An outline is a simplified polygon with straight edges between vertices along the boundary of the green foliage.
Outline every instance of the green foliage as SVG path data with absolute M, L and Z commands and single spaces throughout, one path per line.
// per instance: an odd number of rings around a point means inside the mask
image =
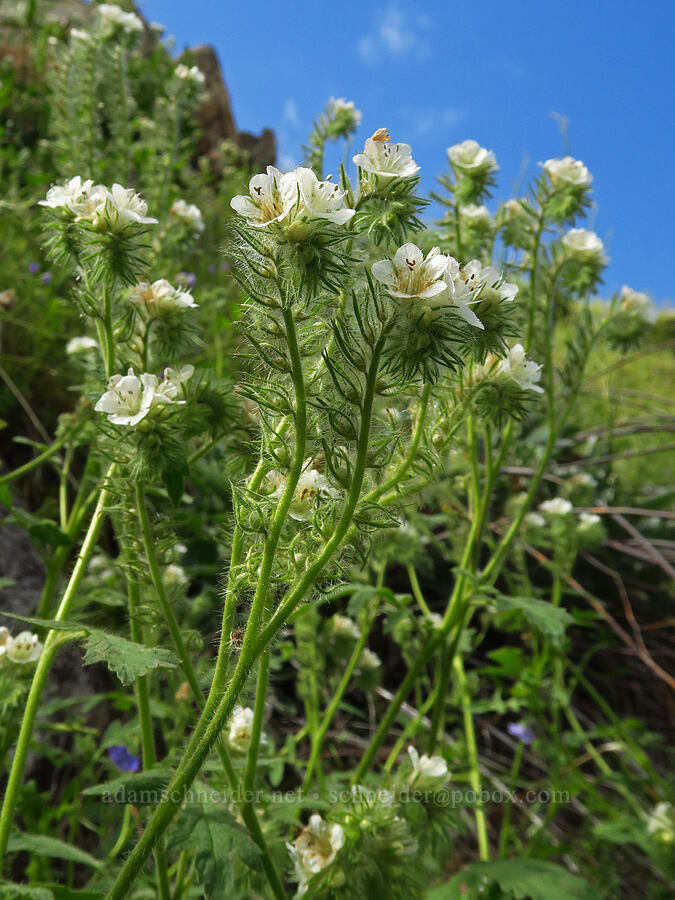
M 540 860 L 519 859 L 473 863 L 452 879 L 446 886 L 436 889 L 427 895 L 427 900 L 472 900 L 484 897 L 496 900 L 511 898 L 515 900 L 590 900 L 599 898 L 597 891 L 581 879 L 571 874 L 561 867 Z
M 156 669 L 172 669 L 180 662 L 169 649 L 158 647 L 148 647 L 114 634 L 94 630 L 89 633 L 84 643 L 85 654 L 82 661 L 85 666 L 102 662 L 126 685 Z

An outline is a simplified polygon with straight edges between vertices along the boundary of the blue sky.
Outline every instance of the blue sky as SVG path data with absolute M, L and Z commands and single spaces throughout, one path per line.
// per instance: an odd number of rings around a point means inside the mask
M 594 175 L 594 204 L 589 223 L 605 241 L 611 260 L 603 293 L 609 294 L 625 284 L 649 292 L 658 304 L 674 306 L 673 249 L 675 245 L 674 92 L 675 3 L 671 0 L 557 0 L 415 2 L 270 3 L 230 4 L 208 0 L 140 0 L 141 9 L 149 20 L 161 22 L 176 40 L 176 48 L 210 42 L 218 52 L 239 129 L 257 132 L 267 125 L 277 133 L 280 167 L 296 165 L 312 118 L 331 96 L 351 98 L 364 114 L 355 149 L 378 127 L 387 126 L 394 139 L 409 142 L 422 169 L 424 191 L 434 189 L 435 175 L 446 166 L 445 147 L 469 137 L 494 150 L 501 168 L 495 200 L 510 195 L 524 177 L 533 177 L 539 161 L 569 152 L 585 162 Z M 560 115 L 567 121 L 569 148 L 561 138 Z

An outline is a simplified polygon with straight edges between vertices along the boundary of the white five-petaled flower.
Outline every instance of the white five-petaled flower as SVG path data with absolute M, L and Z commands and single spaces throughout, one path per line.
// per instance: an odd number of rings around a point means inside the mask
M 55 185 L 48 190 L 45 200 L 39 201 L 39 205 L 55 209 L 65 209 L 73 212 L 77 211 L 79 206 L 89 195 L 93 186 L 93 181 L 89 179 L 83 181 L 80 176 L 75 176 L 62 185 Z
M 234 210 L 248 220 L 250 225 L 257 227 L 264 227 L 284 220 L 299 201 L 297 179 L 294 172 L 282 174 L 275 166 L 268 166 L 265 174 L 254 175 L 249 182 L 249 190 L 250 196 L 238 195 L 232 198 L 231 205 Z
M 133 13 L 122 10 L 119 6 L 111 4 L 101 4 L 96 7 L 96 11 L 103 26 L 111 30 L 118 26 L 127 34 L 141 33 L 143 30 L 143 24 L 141 19 Z
M 381 667 L 382 663 L 380 659 L 370 648 L 364 647 L 359 658 L 359 671 L 373 671 L 378 669 Z
M 155 400 L 173 402 L 183 391 L 183 386 L 192 376 L 194 372 L 194 367 L 189 364 L 182 367 L 178 370 L 168 367 L 164 370 L 162 378 L 158 385 Z M 182 404 L 186 401 L 178 400 L 176 402 Z
M 26 631 L 21 632 L 14 638 L 6 628 L 0 627 L 0 664 L 6 659 L 17 664 L 27 664 L 35 661 L 40 657 L 43 647 L 36 634 Z
M 337 613 L 332 616 L 330 623 L 330 630 L 333 637 L 348 637 L 357 640 L 361 637 L 361 631 L 357 623 L 347 616 Z
M 328 114 L 344 130 L 352 131 L 358 127 L 362 118 L 362 112 L 356 108 L 353 101 L 348 101 L 344 98 L 336 98 L 330 97 L 327 107 Z
M 417 750 L 414 746 L 410 745 L 408 751 L 412 765 L 411 783 L 418 786 L 439 784 L 446 780 L 448 776 L 448 768 L 447 763 L 443 757 L 435 755 L 431 756 L 425 754 L 420 756 Z
M 673 806 L 670 802 L 659 802 L 654 808 L 650 814 L 647 823 L 647 833 L 661 842 L 665 844 L 671 844 L 675 842 L 675 813 Z
M 133 369 L 129 368 L 127 375 L 123 376 L 118 374 L 112 376 L 108 382 L 108 389 L 98 401 L 95 407 L 96 411 L 108 414 L 108 420 L 113 424 L 133 426 L 137 424 L 148 414 L 155 397 L 158 381 L 155 375 L 144 373 L 139 377 L 135 375 Z
M 174 74 L 179 80 L 200 86 L 205 83 L 205 75 L 196 65 L 189 67 L 184 64 L 179 63 L 174 70 Z
M 358 167 L 367 172 L 384 177 L 393 177 L 408 178 L 414 176 L 420 169 L 412 157 L 412 150 L 409 144 L 391 142 L 387 129 L 379 129 L 372 137 L 366 140 L 363 152 L 355 155 L 352 160 Z
M 447 291 L 438 298 L 439 303 L 445 302 L 453 305 L 458 315 L 471 325 L 484 330 L 484 325 L 470 307 L 471 303 L 478 302 L 479 297 L 474 299 L 474 295 L 465 282 L 459 262 L 454 257 L 446 256 L 446 267 L 444 275 Z
M 175 218 L 187 224 L 196 232 L 201 233 L 205 227 L 201 211 L 196 205 L 187 203 L 182 199 L 178 199 L 172 205 L 170 209 L 170 216 Z
M 177 309 L 196 308 L 197 306 L 191 293 L 175 288 L 165 279 L 159 279 L 151 284 L 146 282 L 141 282 L 131 289 L 129 293 L 129 299 L 132 303 L 144 305 L 152 315 L 163 311 Z
M 538 513 L 532 511 L 527 513 L 524 517 L 524 522 L 527 526 L 535 528 L 542 528 L 546 526 L 546 521 L 543 516 Z
M 569 156 L 567 156 L 561 159 L 555 158 L 546 160 L 542 165 L 553 183 L 561 183 L 576 187 L 586 188 L 590 186 L 593 180 L 593 177 L 584 163 Z
M 459 211 L 462 218 L 473 224 L 489 221 L 491 220 L 491 213 L 485 205 L 468 204 L 468 205 L 461 207 Z
M 355 214 L 355 210 L 345 206 L 345 193 L 340 188 L 338 184 L 334 184 L 329 180 L 319 181 L 312 169 L 304 167 L 298 167 L 292 174 L 296 177 L 300 195 L 300 205 L 298 213 L 307 219 L 315 218 L 328 220 L 338 225 L 343 225 Z
M 305 462 L 296 486 L 293 498 L 288 511 L 288 515 L 297 521 L 304 521 L 310 519 L 317 498 L 336 496 L 336 492 L 331 486 L 329 481 L 322 473 L 311 467 L 313 460 L 309 457 Z M 271 496 L 275 498 L 281 497 L 286 486 L 286 476 L 279 472 L 271 472 L 268 477 L 277 486 Z
M 519 343 L 509 349 L 507 356 L 498 362 L 496 373 L 508 376 L 514 379 L 523 390 L 530 390 L 542 394 L 544 389 L 537 384 L 541 377 L 542 366 L 526 358 L 525 348 Z
M 538 507 L 541 512 L 553 516 L 563 516 L 569 514 L 573 508 L 571 502 L 561 497 L 557 497 L 543 502 Z
M 322 819 L 321 815 L 315 814 L 310 817 L 308 825 L 303 829 L 293 843 L 286 844 L 295 867 L 295 875 L 298 882 L 298 888 L 296 896 L 302 896 L 308 891 L 308 883 L 313 876 L 331 864 L 335 859 L 338 852 L 344 844 L 344 831 L 338 823 L 330 825 Z
M 574 255 L 581 257 L 594 257 L 603 261 L 606 259 L 604 251 L 604 245 L 602 241 L 595 232 L 581 228 L 573 228 L 564 234 L 562 238 L 562 243 L 568 251 Z
M 229 724 L 228 741 L 232 747 L 242 752 L 246 752 L 249 747 L 254 718 L 254 712 L 252 708 L 236 706 L 233 712 Z
M 579 513 L 579 530 L 585 530 L 595 528 L 601 524 L 601 517 L 596 514 L 584 512 Z
M 131 188 L 126 188 L 118 183 L 114 183 L 106 199 L 105 212 L 113 227 L 125 227 L 128 223 L 139 224 L 156 224 L 158 220 L 146 215 L 148 210 L 147 203 Z M 98 209 L 99 217 L 102 211 Z
M 647 322 L 653 322 L 656 318 L 656 309 L 650 297 L 645 293 L 636 291 L 625 285 L 621 287 L 620 298 L 620 309 L 623 311 L 637 314 Z
M 517 285 L 504 281 L 500 273 L 492 266 L 483 266 L 479 260 L 473 259 L 459 270 L 460 276 L 471 295 L 473 300 L 477 300 L 493 302 L 497 301 L 512 302 L 518 291 Z
M 381 260 L 374 263 L 371 269 L 373 276 L 387 287 L 389 294 L 393 297 L 406 299 L 419 298 L 426 299 L 437 295 L 446 290 L 447 286 L 444 276 L 448 258 L 440 253 L 439 248 L 435 247 L 425 257 L 419 247 L 412 243 L 406 243 L 396 251 L 393 260 Z
M 99 346 L 98 342 L 94 339 L 88 336 L 78 336 L 71 339 L 66 346 L 66 351 L 69 355 L 82 353 L 92 349 L 97 349 Z
M 475 140 L 470 139 L 454 145 L 447 150 L 449 159 L 453 167 L 460 172 L 467 175 L 487 173 L 498 169 L 494 152 L 481 147 Z

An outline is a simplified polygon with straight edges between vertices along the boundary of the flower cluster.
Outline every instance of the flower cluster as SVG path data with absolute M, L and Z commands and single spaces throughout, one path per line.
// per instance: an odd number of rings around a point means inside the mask
M 205 81 L 205 74 L 196 66 L 189 67 L 182 63 L 179 63 L 174 70 L 174 74 L 179 80 L 198 87 L 204 85 Z
M 295 877 L 298 882 L 298 888 L 296 896 L 300 897 L 307 893 L 310 880 L 317 874 L 332 864 L 344 844 L 344 830 L 338 823 L 330 825 L 322 819 L 320 815 L 315 814 L 310 817 L 308 825 L 303 829 L 292 844 L 288 842 L 287 847 L 295 868 Z
M 184 199 L 178 199 L 172 205 L 170 209 L 170 216 L 174 219 L 186 225 L 189 229 L 198 234 L 204 231 L 205 226 L 201 211 L 195 204 L 188 204 Z
M 97 6 L 96 11 L 98 17 L 100 29 L 104 35 L 111 35 L 117 32 L 121 32 L 126 35 L 132 35 L 141 34 L 144 29 L 142 20 L 136 14 L 122 10 L 119 6 L 105 3 Z
M 267 166 L 267 173 L 253 176 L 249 184 L 249 196 L 241 195 L 235 196 L 231 201 L 231 207 L 255 228 L 265 228 L 275 224 L 288 226 L 292 223 L 308 223 L 318 220 L 324 220 L 342 226 L 352 218 L 355 211 L 347 206 L 345 192 L 329 180 L 320 181 L 311 169 L 299 166 L 292 172 L 283 174 L 273 166 Z M 293 234 L 296 239 L 302 232 L 297 228 Z
M 55 210 L 77 222 L 86 222 L 97 230 L 124 231 L 128 226 L 156 224 L 158 220 L 147 216 L 147 203 L 133 190 L 115 182 L 110 189 L 100 184 L 96 185 L 90 179 L 83 181 L 80 176 L 75 176 L 63 185 L 57 185 L 49 189 L 45 200 L 39 201 L 39 205 Z
M 544 175 L 540 184 L 542 205 L 548 217 L 557 222 L 564 222 L 572 219 L 589 204 L 589 195 L 593 177 L 584 163 L 569 156 L 560 159 L 554 158 L 545 161 L 542 165 Z
M 156 316 L 168 311 L 196 308 L 197 306 L 191 293 L 174 287 L 165 279 L 160 279 L 152 283 L 142 282 L 130 289 L 128 296 L 130 302 L 135 305 L 146 310 L 151 316 Z
M 126 376 L 114 375 L 108 380 L 108 389 L 96 403 L 95 410 L 107 414 L 109 422 L 116 425 L 135 426 L 148 415 L 151 409 L 173 403 L 184 404 L 184 400 L 177 399 L 184 389 L 183 385 L 192 376 L 194 369 L 188 364 L 178 371 L 170 368 L 166 369 L 161 380 L 153 374 L 143 373 L 138 377 L 130 367 Z
M 6 661 L 20 665 L 34 662 L 40 657 L 43 647 L 36 634 L 26 631 L 21 632 L 14 637 L 5 626 L 0 626 L 0 667 L 4 665 Z
M 508 350 L 507 354 L 503 359 L 499 359 L 493 355 L 489 355 L 483 367 L 483 372 L 486 377 L 494 377 L 505 376 L 514 380 L 522 390 L 543 393 L 543 389 L 538 383 L 541 377 L 542 366 L 527 358 L 525 350 L 522 345 L 518 343 Z
M 298 521 L 306 521 L 310 519 L 318 501 L 337 496 L 337 493 L 324 474 L 313 468 L 313 460 L 310 458 L 305 461 L 303 469 L 298 480 L 288 513 L 290 517 Z M 277 471 L 269 472 L 268 479 L 275 487 L 270 497 L 277 499 L 282 496 L 286 483 L 286 476 Z

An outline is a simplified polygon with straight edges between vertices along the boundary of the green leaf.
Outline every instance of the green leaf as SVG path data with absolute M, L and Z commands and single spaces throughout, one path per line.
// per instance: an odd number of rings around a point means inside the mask
M 100 784 L 90 786 L 81 792 L 85 796 L 103 798 L 104 802 L 112 802 L 122 804 L 131 803 L 136 806 L 149 805 L 156 805 L 160 802 L 162 792 L 168 784 L 173 774 L 172 770 L 164 767 L 155 767 L 142 772 L 128 774 L 120 776 Z
M 252 869 L 260 871 L 262 867 L 259 849 L 225 806 L 210 803 L 194 803 L 186 807 L 173 830 L 168 846 L 171 851 L 182 850 L 194 851 L 197 873 L 205 894 L 211 900 L 228 900 L 235 892 L 235 861 L 239 860 Z
M 63 885 L 54 884 L 50 884 L 45 886 L 51 893 L 55 900 L 103 900 L 104 896 L 104 892 L 83 890 L 76 890 Z
M 108 667 L 125 685 L 157 668 L 175 668 L 179 661 L 170 650 L 162 648 L 151 648 L 110 633 L 96 630 L 91 632 L 85 642 L 85 654 L 82 665 L 89 665 L 103 661 Z
M 497 608 L 498 612 L 520 611 L 530 624 L 555 641 L 559 640 L 564 634 L 565 628 L 575 620 L 565 609 L 553 606 L 551 603 L 528 597 L 516 597 L 500 595 L 497 601 Z
M 560 866 L 544 861 L 529 859 L 514 859 L 470 864 L 447 883 L 426 895 L 426 900 L 475 900 L 486 895 L 487 881 L 495 881 L 505 894 L 510 892 L 515 900 L 600 900 L 603 894 L 579 877 L 573 875 Z
M 644 824 L 634 816 L 624 815 L 612 821 L 602 822 L 596 824 L 593 829 L 593 833 L 596 837 L 618 844 L 634 843 L 647 852 L 650 843 Z
M 13 521 L 25 528 L 26 530 L 33 539 L 42 543 L 53 546 L 70 546 L 71 542 L 67 534 L 59 528 L 55 522 L 49 519 L 41 519 L 25 511 L 15 507 L 13 511 L 6 521 Z
M 524 666 L 522 649 L 517 647 L 502 647 L 489 652 L 487 655 L 494 664 L 484 667 L 480 669 L 481 674 L 490 674 L 501 677 L 512 678 L 518 678 L 522 672 Z
M 3 616 L 29 624 L 34 626 L 41 627 L 57 631 L 86 631 L 87 627 L 81 624 L 65 621 L 58 622 L 54 620 L 36 617 L 24 616 L 7 612 L 2 612 Z M 4 586 L 0 582 L 0 587 Z
M 8 483 L 0 484 L 0 502 L 9 509 L 12 510 L 13 503 L 10 489 Z
M 26 851 L 33 855 L 57 858 L 90 866 L 97 869 L 102 869 L 103 863 L 84 851 L 61 840 L 45 835 L 41 835 L 13 832 L 10 836 L 7 848 L 9 852 Z
M 48 887 L 40 885 L 32 885 L 9 883 L 4 883 L 0 885 L 0 900 L 53 900 L 54 896 L 52 892 Z
M 164 475 L 164 483 L 169 497 L 173 506 L 176 507 L 180 504 L 184 490 L 184 480 L 189 474 L 188 467 L 183 460 L 178 467 L 165 470 Z

